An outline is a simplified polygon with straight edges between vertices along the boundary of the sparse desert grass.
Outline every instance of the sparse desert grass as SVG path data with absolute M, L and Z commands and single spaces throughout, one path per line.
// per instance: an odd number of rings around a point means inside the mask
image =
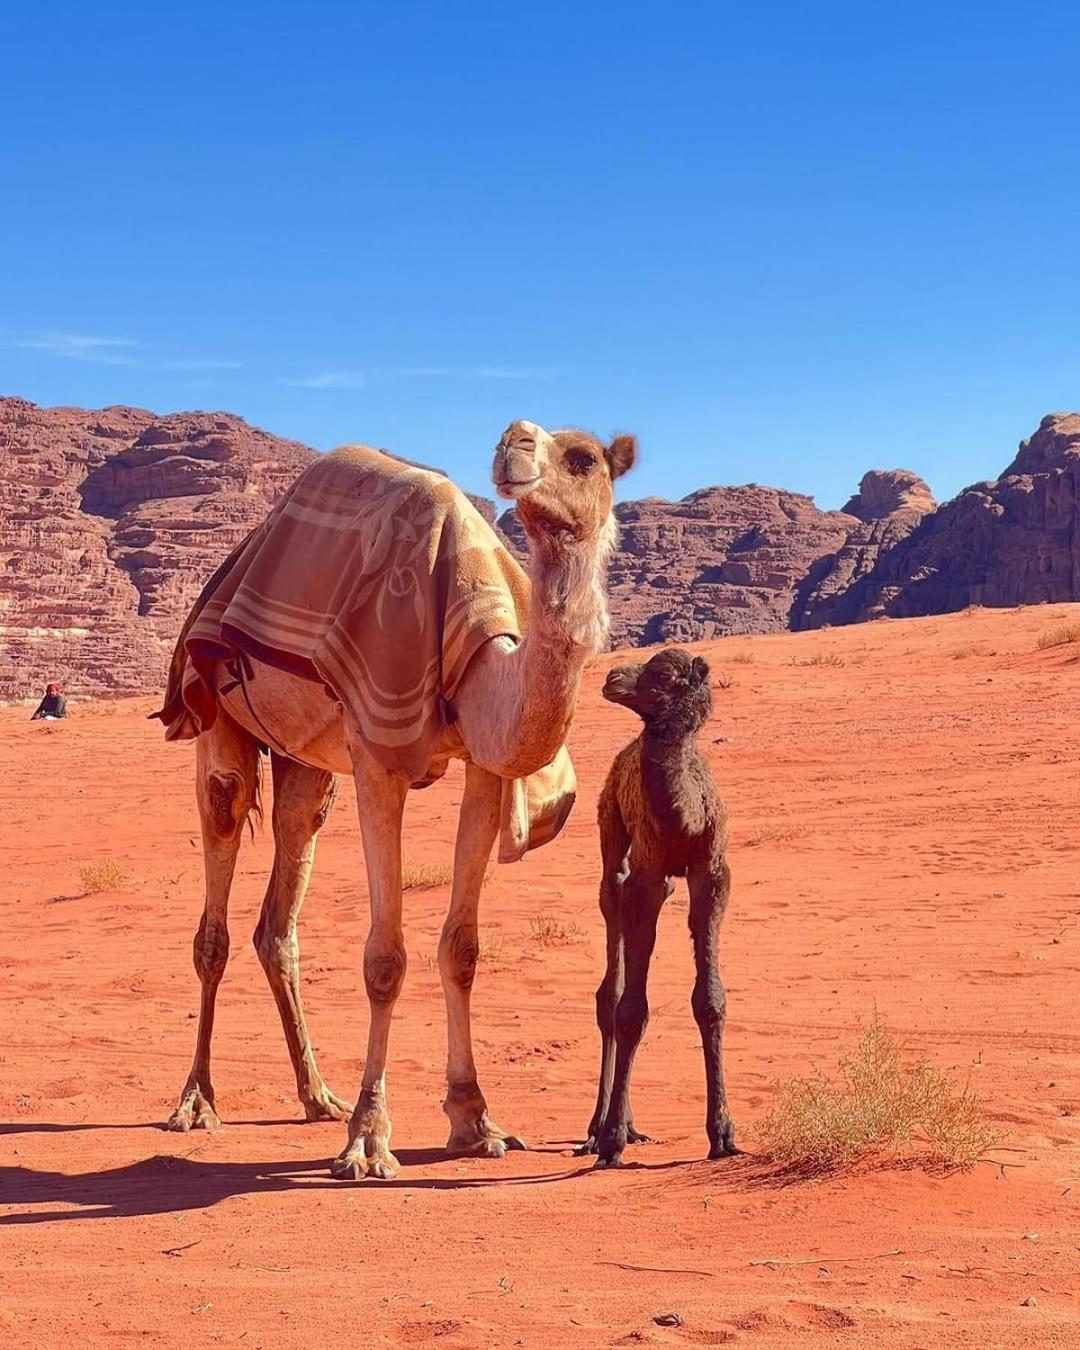
M 529 920 L 531 937 L 541 945 L 547 947 L 568 945 L 582 941 L 586 932 L 575 923 L 564 924 L 553 916 L 545 913 L 540 913 Z
M 793 666 L 814 667 L 844 667 L 845 660 L 835 653 L 818 653 L 804 659 L 797 656 L 790 657 L 789 664 Z
M 765 844 L 789 842 L 806 836 L 808 832 L 805 827 L 789 824 L 775 824 L 762 827 L 746 839 L 746 847 L 759 847 Z
M 1037 649 L 1042 650 L 1071 643 L 1080 642 L 1080 623 L 1073 623 L 1060 625 L 1041 634 L 1037 640 Z
M 83 895 L 96 894 L 112 890 L 124 889 L 131 882 L 131 874 L 125 866 L 113 858 L 105 858 L 83 865 L 79 870 L 79 878 Z
M 837 1075 L 831 1079 L 823 1071 L 780 1081 L 776 1102 L 758 1129 L 764 1155 L 787 1166 L 821 1170 L 847 1169 L 865 1158 L 887 1154 L 932 1165 L 963 1169 L 971 1166 L 1001 1138 L 984 1114 L 983 1104 L 967 1083 L 958 1083 L 953 1074 L 920 1058 L 905 1068 L 899 1046 L 878 1015 L 866 1026 L 855 1050 L 838 1055 Z
M 951 653 L 951 658 L 956 660 L 979 656 L 995 655 L 994 651 L 984 643 L 975 642 L 956 649 Z
M 503 947 L 503 930 L 501 925 L 494 926 L 479 931 L 477 956 L 479 962 L 488 965 L 495 965 L 500 958 Z
M 726 659 L 735 664 L 753 664 L 757 658 L 752 650 L 744 649 L 732 654 L 732 655 Z
M 421 890 L 433 889 L 451 884 L 453 877 L 453 865 L 448 863 L 424 863 L 414 864 L 405 862 L 402 867 L 402 890 L 414 889 Z M 493 877 L 493 871 L 490 867 L 485 871 L 484 882 L 488 882 Z

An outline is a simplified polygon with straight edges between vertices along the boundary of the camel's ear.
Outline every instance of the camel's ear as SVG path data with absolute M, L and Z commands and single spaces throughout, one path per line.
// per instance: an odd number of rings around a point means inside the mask
M 637 441 L 635 437 L 630 435 L 615 436 L 604 453 L 609 465 L 611 476 L 613 480 L 624 474 L 633 467 L 637 457 Z
M 701 657 L 695 657 L 692 663 L 691 672 L 691 682 L 696 687 L 707 681 L 710 673 L 708 663 Z

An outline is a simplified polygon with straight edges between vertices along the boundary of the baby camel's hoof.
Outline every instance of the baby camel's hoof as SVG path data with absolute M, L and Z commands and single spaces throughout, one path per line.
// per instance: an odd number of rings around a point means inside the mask
M 709 1160 L 716 1160 L 726 1157 L 739 1155 L 740 1151 L 735 1144 L 735 1129 L 734 1122 L 729 1119 L 723 1122 L 717 1132 L 716 1139 L 711 1145 L 708 1156 Z
M 606 1156 L 602 1154 L 597 1156 L 593 1169 L 611 1169 L 624 1167 L 621 1152 Z
M 166 1122 L 165 1128 L 170 1131 L 187 1133 L 194 1129 L 214 1131 L 221 1127 L 221 1122 L 211 1102 L 201 1092 L 193 1091 L 184 1095 L 179 1105 Z
M 633 1144 L 651 1143 L 655 1140 L 650 1136 L 639 1131 L 635 1127 L 631 1126 L 627 1128 L 627 1142 Z
M 573 1150 L 574 1156 L 581 1157 L 596 1155 L 598 1151 L 598 1140 L 596 1135 L 590 1133 L 586 1139 Z
M 357 1141 L 356 1147 L 351 1145 L 331 1163 L 331 1173 L 336 1179 L 350 1181 L 359 1181 L 369 1177 L 390 1181 L 396 1177 L 400 1166 L 394 1155 L 384 1148 L 369 1157 L 362 1139 Z

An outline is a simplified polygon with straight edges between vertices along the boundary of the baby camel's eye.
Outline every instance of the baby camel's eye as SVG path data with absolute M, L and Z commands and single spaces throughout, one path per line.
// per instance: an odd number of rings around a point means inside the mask
M 570 449 L 566 455 L 566 463 L 568 470 L 572 475 L 579 476 L 587 474 L 595 467 L 597 461 L 592 452 L 584 449 Z

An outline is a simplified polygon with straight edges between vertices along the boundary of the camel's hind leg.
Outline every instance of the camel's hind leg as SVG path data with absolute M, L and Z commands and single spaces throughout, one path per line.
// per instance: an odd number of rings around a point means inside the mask
M 329 772 L 306 766 L 276 754 L 272 756 L 274 798 L 272 819 L 275 847 L 273 870 L 253 941 L 277 1004 L 297 1082 L 297 1091 L 308 1121 L 348 1118 L 350 1106 L 327 1088 L 318 1069 L 305 1020 L 300 988 L 297 922 L 314 862 L 317 834 L 329 814 L 334 794 L 334 778 Z
M 484 875 L 499 826 L 501 779 L 469 763 L 457 834 L 451 904 L 440 938 L 438 957 L 446 1004 L 448 1032 L 447 1095 L 443 1105 L 451 1125 L 447 1149 L 454 1154 L 501 1158 L 508 1149 L 525 1149 L 523 1140 L 500 1129 L 488 1116 L 486 1101 L 479 1087 L 471 1043 L 470 998 L 479 954 L 478 905 Z
M 226 965 L 229 949 L 227 918 L 228 899 L 245 820 L 255 802 L 258 771 L 258 747 L 255 740 L 221 712 L 210 730 L 199 737 L 196 744 L 196 790 L 203 842 L 205 878 L 205 902 L 203 915 L 193 943 L 194 963 L 201 982 L 201 1002 L 194 1061 L 178 1105 L 166 1125 L 171 1130 L 211 1129 L 221 1124 L 214 1108 L 214 1093 L 210 1076 L 210 1052 L 217 990 Z

